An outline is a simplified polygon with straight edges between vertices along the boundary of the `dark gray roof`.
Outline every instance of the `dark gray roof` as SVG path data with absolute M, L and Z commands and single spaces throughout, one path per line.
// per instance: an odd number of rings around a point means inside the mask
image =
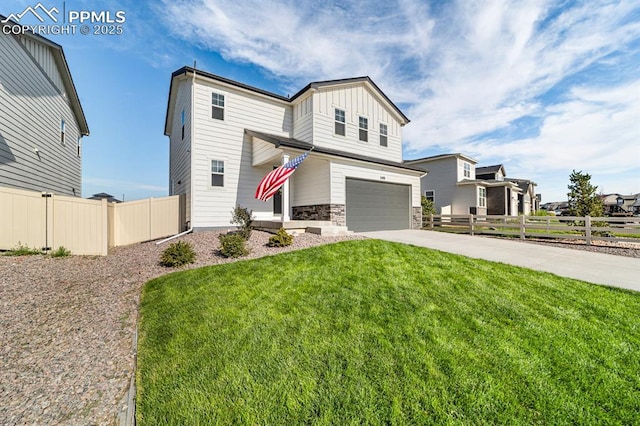
M 120 203 L 121 201 L 115 198 L 111 195 L 106 193 L 98 193 L 91 196 L 93 197 L 88 197 L 88 199 L 95 200 L 100 200 L 105 199 L 109 202 L 111 202 Z
M 537 186 L 537 184 L 531 180 L 514 178 L 505 178 L 506 181 L 508 181 L 516 183 L 518 187 L 523 188 L 521 189 L 526 190 L 530 185 Z
M 310 83 L 291 97 L 287 97 L 252 86 L 214 74 L 187 66 L 185 66 L 172 73 L 171 81 L 167 105 L 167 111 L 165 119 L 165 135 L 167 130 L 168 122 L 169 109 L 171 98 L 171 92 L 174 78 L 183 74 L 192 73 L 215 80 L 240 88 L 264 95 L 282 101 L 290 103 L 310 89 L 316 89 L 325 86 L 363 82 L 369 83 L 380 95 L 397 113 L 404 120 L 406 125 L 410 121 L 404 114 L 368 76 L 333 80 L 319 81 Z
M 409 160 L 405 160 L 404 163 L 409 164 L 413 164 L 417 163 L 437 160 L 446 158 L 451 157 L 461 157 L 471 162 L 476 163 L 476 161 L 470 157 L 464 154 L 460 153 L 449 153 L 445 154 L 442 154 L 431 156 L 414 159 Z
M 413 166 L 408 166 L 404 164 L 347 152 L 320 147 L 315 146 L 306 142 L 291 138 L 268 134 L 252 130 L 245 129 L 245 133 L 252 136 L 273 144 L 278 148 L 282 146 L 307 151 L 313 148 L 313 152 L 331 155 L 338 157 L 356 160 L 388 166 L 409 170 L 427 173 L 424 168 Z
M 476 167 L 476 175 L 481 174 L 496 173 L 500 171 L 502 168 L 504 172 L 504 168 L 502 164 L 497 164 L 499 165 L 486 166 L 480 167 Z

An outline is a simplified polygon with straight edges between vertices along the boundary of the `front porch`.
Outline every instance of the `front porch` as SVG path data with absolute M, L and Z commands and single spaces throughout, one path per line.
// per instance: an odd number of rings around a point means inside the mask
M 283 221 L 279 219 L 274 219 L 270 220 L 255 220 L 253 223 L 255 229 L 273 233 L 276 233 L 280 228 L 284 228 L 289 233 L 294 235 L 307 232 L 324 236 L 331 236 L 351 234 L 353 232 L 348 230 L 346 226 L 339 226 L 335 225 L 330 221 L 306 220 L 287 220 Z

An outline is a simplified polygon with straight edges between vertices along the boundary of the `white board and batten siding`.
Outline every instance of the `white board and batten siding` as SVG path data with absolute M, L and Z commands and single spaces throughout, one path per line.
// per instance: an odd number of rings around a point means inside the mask
M 194 158 L 192 165 L 194 176 L 194 205 L 192 211 L 192 226 L 197 228 L 218 227 L 230 227 L 231 212 L 237 203 L 253 211 L 257 215 L 272 213 L 272 201 L 264 202 L 254 199 L 255 190 L 260 180 L 273 166 L 281 165 L 279 161 L 259 167 L 252 167 L 252 138 L 244 133 L 245 129 L 289 137 L 292 130 L 292 110 L 288 102 L 265 96 L 219 82 L 197 77 L 194 102 L 195 116 Z M 211 184 L 211 160 L 224 160 L 224 187 L 214 187 Z M 225 98 L 224 120 L 212 119 L 212 93 L 222 94 Z
M 62 79 L 46 46 L 37 47 L 31 45 L 31 50 L 41 58 L 42 63 L 38 63 L 23 44 L 13 36 L 1 35 L 0 40 L 0 131 L 0 185 L 20 189 L 52 192 L 57 194 L 81 196 L 81 159 L 77 154 L 77 142 L 80 135 L 80 129 L 66 95 L 61 91 Z M 65 120 L 65 144 L 61 142 L 61 119 Z
M 291 206 L 306 206 L 331 203 L 331 160 L 324 158 L 315 158 L 312 152 L 298 168 L 291 178 Z
M 191 156 L 191 86 L 191 79 L 185 79 L 178 82 L 177 92 L 173 116 L 171 126 L 172 131 L 170 137 L 170 163 L 169 186 L 169 195 L 185 195 L 190 194 L 191 182 L 191 170 L 190 166 Z M 191 217 L 191 198 L 186 195 L 185 212 L 186 220 Z M 182 136 L 182 111 L 184 111 L 185 120 L 184 139 Z M 186 227 L 186 224 L 181 224 L 182 229 Z
M 307 94 L 302 97 L 302 99 L 296 100 L 296 102 L 293 106 L 293 138 L 309 143 L 313 144 L 313 122 L 314 118 L 313 109 L 313 94 Z
M 402 163 L 402 126 L 394 115 L 368 87 L 363 84 L 321 88 L 313 93 L 313 131 L 314 145 L 356 154 L 366 153 L 367 156 Z M 335 108 L 345 110 L 346 130 L 345 136 L 335 135 Z M 359 141 L 359 117 L 368 118 L 368 142 Z M 387 147 L 380 145 L 380 123 L 387 125 L 388 133 Z

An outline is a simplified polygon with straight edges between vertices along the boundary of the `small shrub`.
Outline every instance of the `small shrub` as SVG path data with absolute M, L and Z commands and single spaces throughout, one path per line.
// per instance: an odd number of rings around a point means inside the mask
M 70 255 L 71 255 L 71 251 L 67 249 L 63 246 L 60 246 L 58 249 L 52 252 L 51 251 L 51 256 L 54 257 L 66 257 Z
M 182 241 L 171 243 L 163 252 L 160 259 L 161 265 L 168 267 L 178 267 L 195 262 L 196 256 L 193 247 L 190 243 Z
M 230 258 L 236 258 L 244 256 L 248 254 L 249 252 L 245 245 L 246 241 L 240 232 L 235 233 L 231 233 L 219 235 L 220 245 L 220 251 L 223 256 Z
M 422 213 L 423 217 L 436 214 L 435 209 L 434 203 L 430 200 L 425 197 L 426 196 L 421 196 L 421 201 Z
M 4 253 L 4 255 L 9 256 L 20 256 L 35 255 L 42 254 L 42 251 L 35 248 L 30 248 L 26 245 L 24 245 L 19 242 L 18 241 L 18 245 L 14 248 Z
M 282 226 L 277 233 L 269 238 L 268 245 L 270 247 L 285 247 L 291 245 L 293 242 L 293 236 L 287 233 L 285 229 Z
M 232 218 L 231 223 L 237 225 L 239 233 L 245 241 L 248 241 L 251 235 L 253 228 L 253 223 L 254 219 L 251 211 L 246 208 L 237 205 L 232 212 Z

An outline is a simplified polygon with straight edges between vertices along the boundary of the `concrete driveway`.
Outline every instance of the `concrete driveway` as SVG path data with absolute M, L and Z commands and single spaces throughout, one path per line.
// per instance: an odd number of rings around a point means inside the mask
M 359 234 L 372 238 L 415 245 L 476 258 L 504 263 L 552 273 L 562 276 L 598 284 L 640 291 L 640 259 L 571 249 L 492 238 L 444 233 L 445 232 L 415 230 L 386 231 L 364 232 Z

